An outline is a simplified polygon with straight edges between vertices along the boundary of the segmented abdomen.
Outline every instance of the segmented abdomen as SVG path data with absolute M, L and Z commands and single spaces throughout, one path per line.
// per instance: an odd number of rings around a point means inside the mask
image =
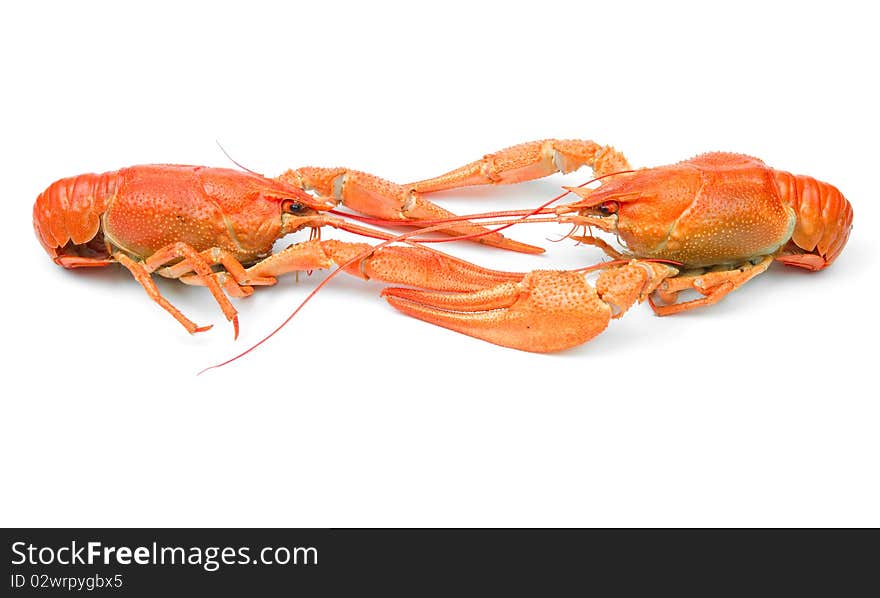
M 816 270 L 826 267 L 840 254 L 848 238 L 852 226 L 853 212 L 851 205 L 836 187 L 805 175 L 796 175 L 783 171 L 774 170 L 777 185 L 783 200 L 790 204 L 795 211 L 797 218 L 795 228 L 786 250 L 792 257 L 787 260 L 785 254 L 778 259 L 784 262 Z
M 54 258 L 59 255 L 59 250 L 71 242 L 75 245 L 84 244 L 93 239 L 99 231 L 101 214 L 105 211 L 107 203 L 114 194 L 118 183 L 117 172 L 100 174 L 87 174 L 61 179 L 53 183 L 37 197 L 33 210 L 33 224 L 38 239 L 50 256 Z

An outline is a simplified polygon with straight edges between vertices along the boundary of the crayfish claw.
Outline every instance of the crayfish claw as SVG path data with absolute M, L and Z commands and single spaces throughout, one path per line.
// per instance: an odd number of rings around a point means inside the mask
M 467 293 L 438 293 L 405 288 L 386 288 L 382 294 L 392 306 L 410 316 L 498 345 L 533 352 L 551 352 L 563 350 L 586 342 L 602 332 L 607 326 L 612 314 L 611 307 L 600 299 L 595 289 L 587 283 L 583 275 L 575 272 L 555 271 L 535 271 L 526 274 L 519 283 L 508 282 L 484 290 Z

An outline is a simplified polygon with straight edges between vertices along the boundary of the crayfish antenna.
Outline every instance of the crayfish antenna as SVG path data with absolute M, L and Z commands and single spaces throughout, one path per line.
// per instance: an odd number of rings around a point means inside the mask
M 223 154 L 235 165 L 245 171 L 254 175 L 262 177 L 265 176 L 261 173 L 258 173 L 248 168 L 240 163 L 236 160 L 228 153 L 220 142 L 219 139 L 215 139 L 215 142 Z

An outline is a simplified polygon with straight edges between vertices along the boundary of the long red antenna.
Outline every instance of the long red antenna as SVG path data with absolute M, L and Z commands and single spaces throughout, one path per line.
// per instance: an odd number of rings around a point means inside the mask
M 260 173 L 258 173 L 244 166 L 233 158 L 231 156 L 225 149 L 220 142 L 220 141 L 215 139 L 215 142 L 224 155 L 234 164 L 243 170 L 252 174 L 262 177 L 265 176 Z

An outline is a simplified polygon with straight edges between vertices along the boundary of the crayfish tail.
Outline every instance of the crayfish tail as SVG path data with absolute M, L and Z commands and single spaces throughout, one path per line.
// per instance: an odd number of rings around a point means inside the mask
M 831 264 L 841 252 L 847 241 L 852 227 L 853 213 L 851 204 L 836 187 L 805 175 L 796 175 L 783 171 L 774 170 L 777 186 L 783 200 L 793 208 L 796 214 L 796 224 L 789 243 L 782 251 L 778 261 L 812 270 L 820 270 Z

